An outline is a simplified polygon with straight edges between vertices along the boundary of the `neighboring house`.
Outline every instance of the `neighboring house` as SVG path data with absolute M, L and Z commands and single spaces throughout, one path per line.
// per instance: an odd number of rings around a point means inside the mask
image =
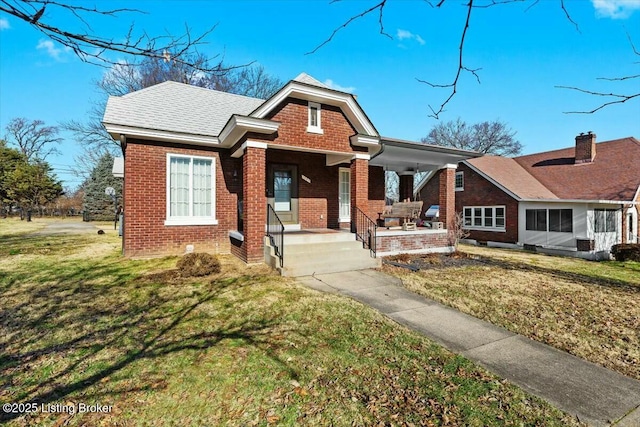
M 448 169 L 442 185 L 443 204 L 453 200 L 454 170 L 459 161 L 479 155 L 468 151 L 434 147 L 381 137 L 352 94 L 331 89 L 303 72 L 266 101 L 172 82 L 166 82 L 119 97 L 109 97 L 103 121 L 105 128 L 124 148 L 124 226 L 123 251 L 128 257 L 183 253 L 192 250 L 234 254 L 246 262 L 263 262 L 271 245 L 284 245 L 273 238 L 265 240 L 265 230 L 271 232 L 277 222 L 274 213 L 288 230 L 344 229 L 358 232 L 360 238 L 383 253 L 400 252 L 408 247 L 365 227 L 383 211 L 385 200 L 384 170 L 394 170 L 411 178 L 411 186 L 404 189 L 411 196 L 413 174 L 418 170 Z M 402 241 L 420 242 L 420 250 L 449 250 L 446 232 L 426 230 Z M 453 218 L 453 204 L 449 202 L 449 210 L 444 213 L 444 222 Z
M 467 160 L 461 163 L 456 172 L 456 211 L 463 214 L 464 227 L 470 234 L 469 238 L 475 241 L 502 244 L 530 245 L 549 252 L 559 252 L 593 259 L 607 257 L 612 244 L 639 241 L 640 142 L 632 137 L 596 143 L 596 134 L 590 133 L 577 135 L 574 147 L 512 158 L 488 156 Z M 427 179 L 417 187 L 416 192 L 426 205 L 438 200 L 434 196 L 436 184 Z

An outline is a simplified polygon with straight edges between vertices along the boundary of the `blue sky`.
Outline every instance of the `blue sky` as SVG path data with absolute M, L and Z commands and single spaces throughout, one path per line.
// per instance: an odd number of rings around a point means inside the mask
M 392 38 L 379 35 L 378 14 L 366 16 L 337 33 L 332 41 L 313 54 L 305 55 L 324 40 L 348 18 L 374 5 L 377 1 L 233 1 L 144 1 L 81 2 L 84 6 L 114 7 L 136 7 L 146 14 L 122 14 L 118 18 L 92 17 L 89 22 L 94 32 L 120 40 L 133 22 L 138 32 L 182 34 L 186 24 L 196 34 L 218 25 L 200 50 L 209 55 L 223 54 L 226 63 L 241 64 L 254 61 L 285 82 L 303 71 L 334 87 L 353 92 L 381 135 L 418 141 L 438 122 L 429 116 L 429 104 L 436 108 L 449 96 L 447 90 L 431 88 L 415 79 L 449 84 L 456 72 L 460 36 L 466 15 L 465 2 L 449 0 L 438 10 L 421 1 L 389 0 L 384 10 L 384 29 Z M 599 141 L 630 136 L 640 137 L 640 98 L 590 114 L 563 114 L 567 111 L 590 110 L 605 100 L 554 87 L 558 85 L 575 86 L 591 90 L 620 93 L 640 93 L 640 79 L 614 83 L 596 79 L 640 74 L 640 57 L 634 54 L 626 34 L 640 51 L 640 0 L 565 0 L 565 6 L 580 30 L 567 20 L 558 0 L 542 0 L 530 9 L 532 2 L 515 3 L 473 10 L 463 60 L 468 68 L 479 68 L 480 84 L 468 73 L 461 76 L 457 93 L 439 120 L 453 120 L 459 117 L 470 123 L 499 119 L 515 130 L 526 154 L 571 146 L 577 133 L 595 131 Z M 0 12 L 0 135 L 11 118 L 41 119 L 51 126 L 70 119 L 82 120 L 99 96 L 94 84 L 106 69 L 84 63 L 18 19 Z M 62 155 L 49 159 L 61 179 L 72 188 L 80 183 L 67 170 L 80 146 L 63 132 Z M 77 20 L 48 10 L 42 18 L 74 30 L 83 28 Z M 115 54 L 108 54 L 112 60 L 126 59 Z

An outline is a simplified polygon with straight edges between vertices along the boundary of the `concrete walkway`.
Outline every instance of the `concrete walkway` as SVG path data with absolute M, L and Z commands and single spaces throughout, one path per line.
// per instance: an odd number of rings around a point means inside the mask
M 312 288 L 326 292 L 346 295 L 374 308 L 396 321 L 421 333 L 454 352 L 461 354 L 491 371 L 585 422 L 594 426 L 640 426 L 640 381 L 628 377 L 586 361 L 554 348 L 534 341 L 450 308 L 406 290 L 398 279 L 374 270 L 357 271 L 302 277 L 297 280 Z

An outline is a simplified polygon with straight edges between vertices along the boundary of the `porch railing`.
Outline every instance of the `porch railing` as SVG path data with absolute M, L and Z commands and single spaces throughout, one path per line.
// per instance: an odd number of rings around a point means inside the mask
M 363 242 L 363 248 L 368 248 L 372 257 L 376 258 L 376 238 L 377 224 L 360 209 L 355 206 L 355 218 L 353 223 L 355 230 L 356 240 Z
M 270 241 L 271 246 L 273 247 L 276 255 L 279 259 L 279 263 L 281 268 L 283 267 L 284 233 L 284 225 L 271 205 L 267 205 L 267 227 L 266 234 Z

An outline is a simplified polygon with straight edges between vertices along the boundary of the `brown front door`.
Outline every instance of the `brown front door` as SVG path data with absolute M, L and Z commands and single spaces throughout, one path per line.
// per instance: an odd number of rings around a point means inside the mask
M 267 193 L 268 203 L 272 206 L 283 223 L 288 224 L 298 224 L 298 181 L 297 166 L 288 164 L 276 164 L 270 163 L 267 168 Z

